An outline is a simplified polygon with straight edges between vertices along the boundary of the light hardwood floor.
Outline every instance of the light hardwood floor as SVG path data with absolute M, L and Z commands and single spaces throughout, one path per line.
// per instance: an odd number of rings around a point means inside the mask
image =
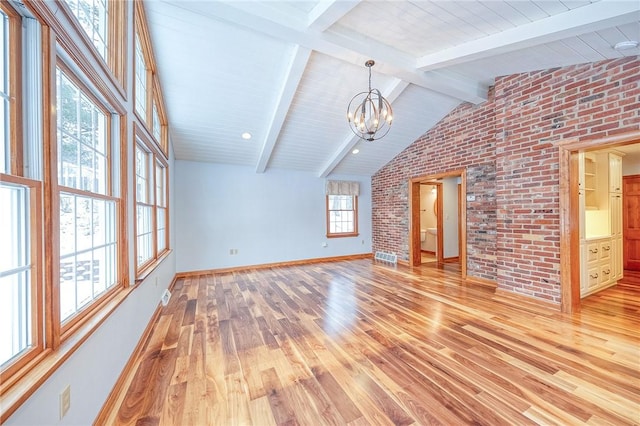
M 579 314 L 566 315 L 495 293 L 492 287 L 461 281 L 457 273 L 428 266 L 413 269 L 380 265 L 368 259 L 201 276 L 177 280 L 169 306 L 164 308 L 140 356 L 105 419 L 106 424 L 174 425 L 367 424 L 483 424 L 490 425 L 563 424 L 640 424 L 640 273 L 627 273 L 626 281 L 585 300 Z

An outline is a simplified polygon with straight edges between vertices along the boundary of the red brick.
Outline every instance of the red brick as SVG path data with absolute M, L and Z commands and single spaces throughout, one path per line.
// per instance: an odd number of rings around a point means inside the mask
M 475 196 L 475 201 L 467 201 L 467 269 L 469 275 L 496 281 L 503 290 L 560 303 L 559 272 L 559 178 L 557 141 L 566 138 L 595 138 L 635 130 L 640 127 L 640 60 L 632 57 L 549 70 L 499 77 L 489 92 L 488 101 L 478 105 L 462 103 L 372 177 L 373 225 L 373 249 L 398 253 L 400 259 L 408 260 L 409 213 L 408 208 L 408 182 L 410 178 L 466 168 L 467 172 L 467 196 Z

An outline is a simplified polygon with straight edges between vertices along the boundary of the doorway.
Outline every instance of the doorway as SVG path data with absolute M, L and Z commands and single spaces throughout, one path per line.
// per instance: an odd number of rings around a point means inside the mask
M 560 145 L 560 154 L 559 158 L 560 172 L 560 272 L 561 306 L 562 312 L 569 313 L 577 311 L 580 305 L 580 274 L 582 266 L 580 260 L 580 222 L 579 183 L 579 152 L 611 148 L 619 148 L 626 146 L 640 144 L 640 132 L 635 131 L 621 135 L 600 139 L 580 141 L 568 141 Z
M 638 174 L 623 176 L 623 264 L 624 270 L 640 271 L 640 216 L 638 212 L 640 209 L 640 173 Z
M 450 172 L 418 177 L 410 180 L 410 197 L 409 258 L 411 266 L 418 266 L 422 264 L 423 249 L 427 233 L 432 233 L 431 237 L 436 239 L 435 258 L 438 265 L 446 263 L 459 263 L 462 278 L 466 278 L 466 196 L 466 170 L 457 170 Z M 436 216 L 436 224 L 435 229 L 428 223 L 420 220 L 430 208 Z M 435 188 L 435 197 L 421 197 L 421 188 L 430 191 Z

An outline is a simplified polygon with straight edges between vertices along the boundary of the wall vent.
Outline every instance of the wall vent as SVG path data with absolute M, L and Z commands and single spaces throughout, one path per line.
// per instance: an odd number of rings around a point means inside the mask
M 398 254 L 379 251 L 375 253 L 375 255 L 374 259 L 378 261 L 389 262 L 387 263 L 397 264 L 397 255 Z

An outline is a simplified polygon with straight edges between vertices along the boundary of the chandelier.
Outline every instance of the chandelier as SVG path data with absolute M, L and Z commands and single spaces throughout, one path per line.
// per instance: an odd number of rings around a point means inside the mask
M 372 141 L 380 139 L 385 136 L 388 132 L 392 123 L 393 113 L 390 103 L 384 98 L 379 90 L 371 88 L 371 67 L 376 63 L 372 60 L 368 60 L 365 65 L 369 70 L 369 80 L 368 91 L 364 91 L 357 94 L 351 99 L 347 108 L 347 116 L 350 128 L 355 135 L 364 140 L 368 141 Z

